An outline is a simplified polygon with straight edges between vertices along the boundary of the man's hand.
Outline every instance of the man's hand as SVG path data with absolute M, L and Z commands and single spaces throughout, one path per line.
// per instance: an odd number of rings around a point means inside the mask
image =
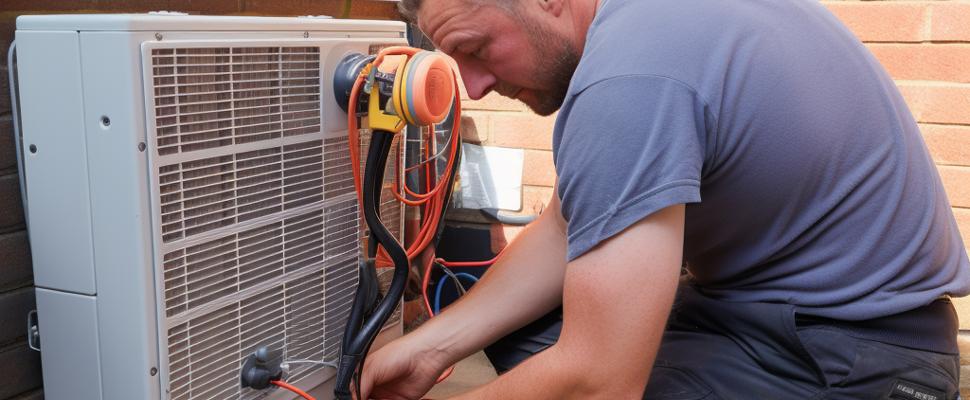
M 381 399 L 417 399 L 429 390 L 443 370 L 550 311 L 561 304 L 565 267 L 566 237 L 557 197 L 554 193 L 548 206 L 539 218 L 525 229 L 504 251 L 501 257 L 469 292 L 412 333 L 391 343 L 368 357 L 365 363 L 361 381 L 363 395 Z
M 404 400 L 419 399 L 432 388 L 439 376 L 448 366 L 444 359 L 437 354 L 433 346 L 425 345 L 419 332 L 414 332 L 388 344 L 367 357 L 361 379 L 361 399 Z

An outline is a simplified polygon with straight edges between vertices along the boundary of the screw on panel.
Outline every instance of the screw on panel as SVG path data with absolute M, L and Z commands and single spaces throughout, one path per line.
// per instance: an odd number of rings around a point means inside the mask
M 309 38 L 309 36 L 310 36 L 308 31 L 306 31 L 303 33 L 303 37 L 305 38 Z
M 101 119 L 101 123 L 103 127 L 107 127 L 110 126 L 111 122 L 110 118 L 107 116 L 102 116 Z
M 35 154 L 37 151 L 37 146 L 33 144 L 32 143 L 29 147 L 29 149 L 30 153 Z
M 156 40 L 161 41 L 163 39 L 163 35 L 160 33 L 155 33 L 154 36 Z
M 155 376 L 158 372 L 158 369 L 154 367 L 153 366 L 150 370 L 150 374 L 151 376 Z
M 144 142 L 140 142 L 137 147 L 140 152 L 144 152 L 147 146 L 146 145 Z

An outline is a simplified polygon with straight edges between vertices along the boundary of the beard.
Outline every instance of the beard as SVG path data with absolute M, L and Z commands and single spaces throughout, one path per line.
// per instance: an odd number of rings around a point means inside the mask
M 537 57 L 538 61 L 530 80 L 536 83 L 536 87 L 546 88 L 529 90 L 529 98 L 520 98 L 532 111 L 541 116 L 548 116 L 559 110 L 563 103 L 571 80 L 580 60 L 581 55 L 566 38 L 558 35 L 542 25 L 537 21 L 523 21 L 523 26 L 527 27 L 529 40 Z

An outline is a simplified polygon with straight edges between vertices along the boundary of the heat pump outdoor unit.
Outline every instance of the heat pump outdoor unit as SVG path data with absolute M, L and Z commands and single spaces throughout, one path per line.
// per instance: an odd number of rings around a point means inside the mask
M 239 372 L 243 359 L 260 346 L 283 350 L 285 360 L 336 361 L 344 325 L 356 285 L 362 238 L 348 152 L 346 116 L 336 102 L 332 82 L 336 64 L 349 53 L 375 53 L 381 46 L 406 44 L 404 23 L 313 18 L 212 17 L 159 13 L 140 15 L 21 16 L 17 21 L 16 43 L 17 83 L 28 223 L 34 266 L 45 397 L 51 400 L 230 399 L 293 398 L 287 392 L 240 389 Z M 321 364 L 294 364 L 286 380 L 323 398 L 333 392 L 325 386 L 335 372 Z M 400 238 L 403 210 L 392 201 L 384 205 L 383 219 Z M 401 335 L 400 318 L 394 316 L 382 337 Z

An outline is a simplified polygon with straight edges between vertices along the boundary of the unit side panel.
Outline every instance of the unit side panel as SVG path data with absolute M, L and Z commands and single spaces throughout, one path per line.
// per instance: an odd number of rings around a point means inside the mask
M 100 364 L 96 301 L 94 297 L 38 288 L 36 294 L 42 349 L 41 355 L 43 367 L 44 397 L 50 400 L 95 400 L 102 399 Z
M 82 91 L 78 34 L 73 32 L 18 31 L 17 36 L 18 69 L 21 114 L 25 151 L 25 169 L 29 211 L 30 234 L 36 286 L 93 295 L 96 291 L 90 222 L 87 152 L 83 126 Z
M 147 157 L 144 145 L 146 140 L 140 52 L 140 43 L 150 36 L 145 33 L 106 32 L 81 32 L 81 40 L 85 114 L 91 195 L 92 225 L 96 271 L 99 288 L 97 300 L 101 331 L 102 376 L 111 379 L 103 385 L 104 399 L 156 399 L 160 396 L 154 278 L 151 253 L 152 245 Z

